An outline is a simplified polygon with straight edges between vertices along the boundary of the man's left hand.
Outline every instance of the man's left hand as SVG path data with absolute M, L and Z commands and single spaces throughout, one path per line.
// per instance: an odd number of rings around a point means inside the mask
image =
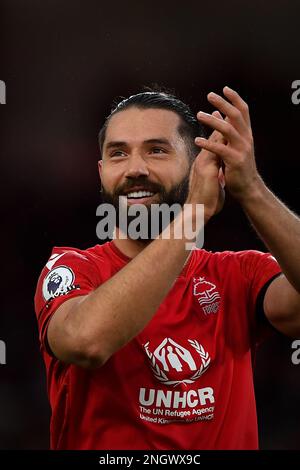
M 200 111 L 197 115 L 198 120 L 204 124 L 218 131 L 223 135 L 225 142 L 216 142 L 203 138 L 196 137 L 195 143 L 201 147 L 218 155 L 224 163 L 225 169 L 225 184 L 230 193 L 241 202 L 255 191 L 255 188 L 262 183 L 262 181 L 257 171 L 254 153 L 254 146 L 249 111 L 247 103 L 241 98 L 237 92 L 226 86 L 222 89 L 227 100 L 221 96 L 212 92 L 208 94 L 208 101 L 224 115 L 224 119 Z

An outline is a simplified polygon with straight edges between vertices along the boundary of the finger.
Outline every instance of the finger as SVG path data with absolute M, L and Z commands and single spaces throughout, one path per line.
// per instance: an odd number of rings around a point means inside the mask
M 212 115 L 220 119 L 224 119 L 223 118 L 220 112 L 216 110 L 214 111 L 213 111 Z
M 237 130 L 241 134 L 246 135 L 249 133 L 249 126 L 245 120 L 240 110 L 228 101 L 221 96 L 212 92 L 208 94 L 208 101 L 215 107 L 229 118 L 231 122 Z
M 219 213 L 222 209 L 224 205 L 225 201 L 225 177 L 223 173 L 222 168 L 221 169 L 220 167 L 218 176 L 219 184 L 219 188 L 218 203 L 216 211 L 216 214 Z
M 223 92 L 227 99 L 238 109 L 239 109 L 245 121 L 249 126 L 250 124 L 250 117 L 248 104 L 244 101 L 236 91 L 227 86 L 223 87 Z
M 214 162 L 219 166 L 221 166 L 222 162 L 221 158 L 217 155 L 210 151 L 203 148 L 202 147 L 198 142 L 196 137 L 195 142 L 195 144 L 199 146 L 201 149 L 199 156 L 201 155 L 201 159 L 203 163 L 204 160 L 216 161 Z M 226 143 L 226 141 L 222 134 L 218 131 L 214 129 L 208 139 L 210 142 L 221 143 Z M 224 120 L 223 119 L 222 115 L 217 111 L 215 111 L 211 114 L 218 119 Z
M 213 131 L 214 134 L 215 132 L 218 137 L 218 141 L 219 140 L 224 143 L 227 143 L 226 139 L 224 137 L 220 132 L 215 130 L 216 131 Z M 219 119 L 223 120 L 223 117 L 219 111 L 216 110 L 211 114 L 215 117 Z
M 239 145 L 241 142 L 241 136 L 235 128 L 230 121 L 222 120 L 210 114 L 201 111 L 197 114 L 197 118 L 204 124 L 211 127 L 216 130 L 220 132 L 226 140 L 233 144 Z
M 219 170 L 218 178 L 220 185 L 224 190 L 225 187 L 225 177 L 222 167 L 220 167 Z
M 213 130 L 209 138 L 209 140 L 216 141 L 225 142 L 225 140 L 222 134 L 217 130 Z M 223 119 L 222 115 L 217 111 L 214 111 L 211 115 L 219 119 Z
M 213 131 L 209 137 L 208 139 L 215 142 L 224 142 L 225 144 L 225 140 L 223 136 L 219 131 L 215 130 L 213 130 Z M 217 111 L 215 111 L 211 114 L 220 119 L 223 119 L 222 115 Z M 196 140 L 195 143 L 197 144 Z
M 237 161 L 239 157 L 239 153 L 232 148 L 228 148 L 228 146 L 222 143 L 218 142 L 214 142 L 209 140 L 202 137 L 197 137 L 196 140 L 196 144 L 202 148 L 203 149 L 207 151 L 217 155 L 223 160 L 225 164 L 232 162 L 235 158 Z

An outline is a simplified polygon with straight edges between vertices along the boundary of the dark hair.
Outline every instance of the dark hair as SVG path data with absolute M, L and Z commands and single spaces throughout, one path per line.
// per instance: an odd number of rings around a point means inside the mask
M 163 91 L 146 91 L 131 96 L 113 104 L 111 112 L 107 117 L 104 124 L 99 133 L 99 142 L 101 157 L 102 159 L 103 144 L 105 139 L 107 127 L 112 116 L 119 112 L 129 108 L 134 107 L 141 109 L 152 109 L 152 108 L 169 110 L 175 112 L 181 119 L 181 123 L 178 128 L 178 132 L 185 141 L 188 148 L 188 153 L 192 161 L 199 152 L 199 147 L 196 146 L 194 141 L 195 137 L 199 136 L 206 137 L 205 130 L 193 114 L 189 106 L 180 100 L 173 94 Z

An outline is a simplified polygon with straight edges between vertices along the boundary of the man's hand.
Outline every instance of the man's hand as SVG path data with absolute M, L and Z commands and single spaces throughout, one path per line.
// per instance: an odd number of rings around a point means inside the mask
M 220 211 L 224 204 L 225 195 L 224 188 L 224 177 L 221 166 L 221 159 L 214 153 L 208 150 L 202 149 L 196 158 L 191 168 L 189 184 L 189 194 L 186 202 L 192 204 L 204 204 L 205 214 L 205 220 L 207 220 L 216 213 Z M 220 144 L 224 142 L 222 134 L 216 130 L 214 130 L 209 138 L 208 142 L 213 143 Z M 214 118 L 222 120 L 222 116 L 218 111 L 214 111 L 212 115 Z
M 227 100 L 220 96 L 214 93 L 208 93 L 208 101 L 225 115 L 225 119 L 220 119 L 215 113 L 209 114 L 201 112 L 197 113 L 197 118 L 204 124 L 212 128 L 223 136 L 223 141 L 197 137 L 195 143 L 204 149 L 213 153 L 219 157 L 223 162 L 225 167 L 225 184 L 231 194 L 241 202 L 247 198 L 261 183 L 261 179 L 257 171 L 255 162 L 253 138 L 249 113 L 248 106 L 238 93 L 228 87 L 224 87 L 223 92 Z
M 215 142 L 211 139 L 197 138 L 195 141 L 201 148 L 214 153 L 223 161 L 225 169 L 225 179 L 226 187 L 239 202 L 259 235 L 282 268 L 283 275 L 273 281 L 267 289 L 264 300 L 264 310 L 266 316 L 276 329 L 286 334 L 299 337 L 300 331 L 300 229 L 300 219 L 294 214 L 276 198 L 266 186 L 257 171 L 255 161 L 253 140 L 248 106 L 237 93 L 226 86 L 223 90 L 226 99 L 213 93 L 209 93 L 208 98 L 209 102 L 225 115 L 225 119 L 218 119 L 214 111 L 211 115 L 200 112 L 197 116 L 200 121 L 218 131 L 223 137 L 223 142 Z

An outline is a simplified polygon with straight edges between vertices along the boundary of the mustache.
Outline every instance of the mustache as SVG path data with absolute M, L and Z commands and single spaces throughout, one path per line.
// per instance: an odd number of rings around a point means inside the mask
M 155 193 L 165 192 L 165 188 L 163 186 L 156 183 L 150 182 L 149 180 L 141 179 L 136 179 L 131 181 L 124 184 L 115 190 L 115 196 L 119 196 L 124 194 L 125 193 L 130 192 L 131 189 L 136 187 L 138 186 L 142 186 L 144 190 Z

